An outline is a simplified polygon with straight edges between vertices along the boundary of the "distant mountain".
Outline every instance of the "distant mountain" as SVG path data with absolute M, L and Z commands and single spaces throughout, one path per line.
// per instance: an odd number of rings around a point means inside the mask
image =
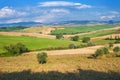
M 24 27 L 38 26 L 46 25 L 49 26 L 71 26 L 84 25 L 97 24 L 113 24 L 120 23 L 120 21 L 112 21 L 114 20 L 106 21 L 99 21 L 89 20 L 81 21 L 73 20 L 71 21 L 65 21 L 57 22 L 47 23 L 33 22 L 24 22 L 14 23 L 4 24 L 0 24 L 0 27 L 4 27 L 15 26 L 26 26 Z
M 0 27 L 4 27 L 17 26 L 23 26 L 27 27 L 34 26 L 39 26 L 43 24 L 39 22 L 19 22 L 17 23 L 10 23 L 4 24 L 0 24 Z
M 83 25 L 96 24 L 113 24 L 120 23 L 120 21 L 111 21 L 113 20 L 107 21 L 97 21 L 89 20 L 91 21 L 87 20 L 85 21 L 67 21 L 57 22 L 49 24 L 50 25 L 58 26 L 56 25 L 61 26 L 72 26 L 79 25 Z

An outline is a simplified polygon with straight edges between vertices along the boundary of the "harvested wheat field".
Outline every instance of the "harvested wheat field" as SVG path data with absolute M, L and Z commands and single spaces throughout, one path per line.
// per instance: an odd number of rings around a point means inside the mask
M 0 80 L 36 80 L 55 80 L 53 79 L 62 80 L 82 80 L 80 79 L 85 80 L 119 80 L 120 78 L 120 66 L 119 68 L 120 62 L 119 64 L 120 60 L 119 58 L 114 58 L 96 59 L 98 60 L 93 59 L 89 59 L 86 57 L 90 56 L 86 54 L 86 55 L 75 54 L 73 55 L 62 55 L 56 56 L 54 55 L 48 56 L 48 60 L 47 64 L 38 64 L 37 60 L 36 59 L 36 55 L 34 54 L 27 54 L 29 55 L 24 55 L 16 57 L 6 57 L 0 58 Z

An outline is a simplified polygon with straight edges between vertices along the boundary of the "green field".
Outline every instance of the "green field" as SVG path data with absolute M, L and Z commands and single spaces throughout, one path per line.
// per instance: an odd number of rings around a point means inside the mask
M 51 31 L 52 36 L 53 35 L 60 34 L 74 34 L 81 33 L 94 31 L 99 30 L 111 28 L 114 28 L 116 26 L 112 25 L 98 25 L 94 26 L 84 26 L 70 27 L 64 27 L 64 29 L 59 29 Z
M 30 50 L 34 50 L 43 49 L 51 47 L 67 47 L 70 43 L 79 44 L 80 44 L 80 42 L 76 42 L 65 40 L 57 40 L 53 39 L 41 38 L 32 37 L 22 36 L 4 36 L 0 35 L 0 52 L 3 51 L 3 46 L 10 44 L 14 44 L 20 42 L 26 45 Z
M 92 38 L 97 37 L 104 36 L 112 34 L 116 33 L 115 32 L 115 30 L 100 30 L 102 31 L 98 31 L 90 34 L 86 34 L 79 36 L 79 39 L 81 39 L 85 37 L 89 37 Z
M 116 40 L 111 40 L 99 39 L 94 39 L 96 40 L 91 40 L 97 45 L 106 45 L 104 44 L 114 43 L 115 41 Z

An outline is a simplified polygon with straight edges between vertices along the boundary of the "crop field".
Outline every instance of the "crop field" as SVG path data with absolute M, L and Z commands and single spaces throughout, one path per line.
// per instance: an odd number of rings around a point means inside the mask
M 51 47 L 66 47 L 70 44 L 72 43 L 76 44 L 80 44 L 80 42 L 76 42 L 65 40 L 57 40 L 53 39 L 41 38 L 32 37 L 22 36 L 4 36 L 0 35 L 0 51 L 1 53 L 3 51 L 3 47 L 6 45 L 10 44 L 14 44 L 19 43 L 19 42 L 24 44 L 31 50 L 36 50 L 43 49 Z
M 103 31 L 99 31 L 89 34 L 80 35 L 79 38 L 80 39 L 82 39 L 84 37 L 90 37 L 91 38 L 103 36 L 110 35 L 115 33 L 115 30 L 101 30 Z
M 30 55 L 23 56 L 23 55 L 16 57 L 4 57 L 0 58 L 0 80 L 119 80 L 120 78 L 120 58 L 112 58 L 94 59 L 90 59 L 86 58 L 90 55 L 85 54 L 87 55 L 73 54 L 75 55 L 61 55 L 57 56 L 53 55 L 52 56 L 48 56 L 48 62 L 45 64 L 38 64 L 36 57 L 36 55 L 32 54 L 28 54 Z
M 89 32 L 99 30 L 111 28 L 114 28 L 116 26 L 112 25 L 98 25 L 94 26 L 84 26 L 70 27 L 64 27 L 64 29 L 60 29 L 51 31 L 52 36 L 53 35 L 60 34 L 65 34 L 63 35 L 70 34 L 75 34 Z
M 103 45 L 111 43 L 114 43 L 115 41 L 116 40 L 111 40 L 99 39 L 93 39 L 95 40 L 91 40 L 97 45 Z

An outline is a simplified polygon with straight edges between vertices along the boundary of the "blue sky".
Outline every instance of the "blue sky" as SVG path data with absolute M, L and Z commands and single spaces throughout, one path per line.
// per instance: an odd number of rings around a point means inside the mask
M 120 20 L 120 0 L 0 0 L 0 24 L 5 23 L 9 23 L 24 22 L 28 22 L 30 21 L 46 23 L 53 22 L 61 21 L 76 20 Z

